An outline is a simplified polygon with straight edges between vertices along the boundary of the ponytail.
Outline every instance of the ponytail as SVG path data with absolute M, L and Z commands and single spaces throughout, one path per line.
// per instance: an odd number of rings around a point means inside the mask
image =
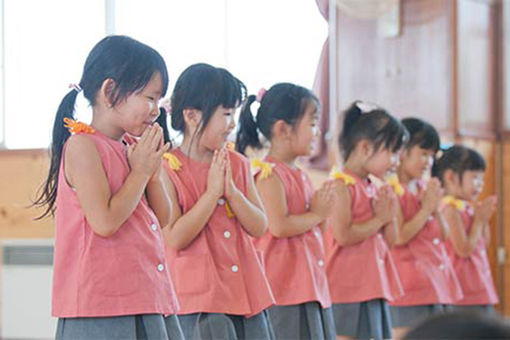
M 361 109 L 358 107 L 358 103 L 356 102 L 355 102 L 346 110 L 344 118 L 343 126 L 342 135 L 344 135 L 358 122 L 361 117 L 363 113 Z
M 171 144 L 171 142 L 167 121 L 167 112 L 165 108 L 161 107 L 159 110 L 160 113 L 156 120 L 156 121 L 161 127 L 163 131 L 163 135 L 164 141 L 165 143 L 170 142 Z M 173 145 L 169 146 L 172 147 L 172 146 Z
M 246 100 L 242 108 L 240 113 L 239 124 L 239 128 L 236 139 L 236 150 L 241 153 L 244 154 L 247 147 L 250 146 L 258 149 L 262 148 L 262 144 L 260 141 L 258 133 L 258 127 L 250 108 L 253 103 L 256 99 L 256 95 L 249 95 Z
M 238 134 L 236 141 L 236 150 L 243 153 L 248 146 L 258 149 L 262 148 L 263 146 L 259 138 L 259 131 L 268 141 L 272 141 L 272 128 L 277 121 L 282 120 L 286 123 L 292 126 L 296 125 L 304 115 L 307 107 L 312 102 L 318 110 L 319 104 L 319 100 L 310 90 L 295 84 L 287 83 L 277 83 L 261 95 L 260 103 L 255 120 L 251 110 L 251 106 L 257 97 L 254 95 L 249 95 L 240 113 Z
M 43 207 L 46 206 L 44 212 L 35 219 L 39 220 L 50 215 L 54 215 L 61 161 L 64 145 L 70 136 L 70 133 L 64 125 L 64 118 L 74 119 L 74 108 L 78 92 L 77 90 L 72 89 L 62 100 L 58 108 L 55 118 L 52 135 L 52 141 L 50 151 L 50 157 L 51 161 L 48 175 L 44 185 L 39 189 L 39 194 L 34 203 L 35 206 Z
M 344 160 L 346 162 L 360 140 L 365 139 L 371 142 L 377 151 L 381 146 L 389 150 L 397 151 L 408 141 L 409 135 L 403 124 L 382 108 L 362 101 L 356 101 L 344 112 L 343 128 L 338 140 L 341 151 L 342 150 Z
M 339 136 L 339 144 L 343 152 L 344 160 L 346 161 L 354 148 L 357 141 L 351 138 L 349 133 L 360 119 L 363 113 L 358 105 L 358 101 L 355 101 L 344 113 L 343 125 L 342 130 Z

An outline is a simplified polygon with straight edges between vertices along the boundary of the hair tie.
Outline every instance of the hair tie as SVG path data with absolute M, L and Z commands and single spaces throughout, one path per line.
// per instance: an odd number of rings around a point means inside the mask
M 355 105 L 360 110 L 362 114 L 368 113 L 378 109 L 379 108 L 376 104 L 368 102 L 361 101 L 357 101 Z
M 260 103 L 265 95 L 267 91 L 265 88 L 261 88 L 258 92 L 256 96 L 256 101 Z
M 78 93 L 79 93 L 83 90 L 82 89 L 79 85 L 79 84 L 74 83 L 70 83 L 69 86 L 69 88 L 71 88 L 77 92 Z

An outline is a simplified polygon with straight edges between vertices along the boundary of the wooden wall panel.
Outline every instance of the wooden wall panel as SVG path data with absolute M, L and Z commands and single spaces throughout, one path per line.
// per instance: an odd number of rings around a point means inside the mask
M 502 200 L 502 209 L 501 213 L 503 219 L 502 223 L 503 229 L 502 239 L 501 243 L 507 251 L 506 260 L 502 267 L 503 274 L 501 280 L 501 285 L 506 288 L 502 293 L 502 299 L 504 302 L 503 311 L 505 315 L 510 316 L 510 264 L 508 251 L 510 251 L 510 140 L 506 140 L 502 146 L 502 171 L 503 181 L 501 184 L 502 197 L 499 198 Z
M 34 218 L 38 216 L 39 212 L 34 208 L 29 208 L 35 194 L 46 175 L 48 164 L 47 152 L 42 150 L 40 151 L 0 151 L 0 239 L 5 238 L 39 238 L 52 237 L 54 234 L 53 222 L 52 218 L 41 221 L 34 221 Z
M 383 106 L 398 117 L 415 116 L 424 118 L 435 123 L 438 129 L 444 132 L 452 132 L 454 128 L 452 116 L 453 105 L 452 92 L 453 59 L 451 18 L 453 7 L 453 1 L 435 0 L 402 0 L 402 34 L 396 38 L 384 38 L 377 35 L 377 21 L 348 17 L 338 10 L 337 31 L 337 86 L 338 90 L 337 107 L 344 110 L 355 98 L 375 102 Z
M 495 105 L 494 96 L 496 88 L 495 73 L 496 60 L 495 53 L 495 26 L 497 22 L 495 18 L 495 7 L 488 2 L 474 1 L 457 1 L 457 26 L 458 90 L 458 119 L 459 131 L 460 135 L 483 136 L 493 136 L 495 129 Z

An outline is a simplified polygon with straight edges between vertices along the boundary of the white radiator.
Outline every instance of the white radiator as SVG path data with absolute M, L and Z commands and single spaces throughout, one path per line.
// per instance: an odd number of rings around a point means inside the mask
M 0 305 L 1 321 L 0 326 L 2 339 L 54 339 L 56 329 L 56 319 L 51 317 L 51 286 L 52 278 L 53 240 L 40 240 L 15 239 L 2 241 L 2 261 L 0 278 L 1 286 L 1 296 Z

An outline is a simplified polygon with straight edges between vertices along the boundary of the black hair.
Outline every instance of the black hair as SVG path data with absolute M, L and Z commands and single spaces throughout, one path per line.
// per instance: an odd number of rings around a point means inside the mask
M 416 118 L 406 118 L 401 121 L 406 128 L 409 133 L 409 140 L 406 146 L 410 150 L 414 145 L 426 150 L 432 150 L 436 154 L 440 147 L 440 138 L 438 133 L 436 129 L 430 124 L 420 119 Z
M 220 105 L 226 108 L 237 108 L 242 104 L 246 96 L 246 87 L 242 82 L 225 69 L 216 67 L 203 63 L 199 63 L 190 66 L 184 70 L 177 80 L 171 96 L 171 125 L 174 130 L 185 133 L 185 123 L 183 113 L 184 109 L 196 109 L 201 111 L 202 115 L 201 127 L 198 133 L 199 137 L 202 134 L 213 114 Z M 167 124 L 162 125 L 164 130 L 168 131 Z
M 486 315 L 479 313 L 455 312 L 457 313 L 448 313 L 434 316 L 422 322 L 410 329 L 404 337 L 404 339 L 483 339 L 510 339 L 510 325 L 500 318 L 495 316 Z
M 359 141 L 365 139 L 373 143 L 375 150 L 378 150 L 381 146 L 388 150 L 397 151 L 403 147 L 409 138 L 408 133 L 403 124 L 382 108 L 373 106 L 361 101 L 354 101 L 351 105 L 344 113 L 343 128 L 338 140 L 340 148 L 342 151 L 345 162 L 349 157 Z
M 156 124 L 157 123 L 162 127 L 163 133 L 163 138 L 165 142 L 170 142 L 170 148 L 172 147 L 172 143 L 167 125 L 167 116 L 170 112 L 167 112 L 165 108 L 161 107 L 160 106 L 159 111 L 160 113 L 156 120 Z
M 462 179 L 462 175 L 467 171 L 485 171 L 486 167 L 485 161 L 479 152 L 473 149 L 460 145 L 455 145 L 445 150 L 444 150 L 440 158 L 434 162 L 432 169 L 432 176 L 437 177 L 444 184 L 444 173 L 449 169 L 453 171 Z
M 310 90 L 300 86 L 288 83 L 279 83 L 272 86 L 263 96 L 255 118 L 251 111 L 251 106 L 256 99 L 256 95 L 249 95 L 241 111 L 239 121 L 239 128 L 236 140 L 236 148 L 239 152 L 244 153 L 247 147 L 261 148 L 262 144 L 259 138 L 258 129 L 268 141 L 272 138 L 271 132 L 272 128 L 277 121 L 281 120 L 294 127 L 301 119 L 304 115 L 306 109 L 310 102 L 314 102 L 318 109 L 319 105 L 319 100 Z
M 84 96 L 93 108 L 96 101 L 96 95 L 105 80 L 110 79 L 114 81 L 114 86 L 110 94 L 110 98 L 112 107 L 132 94 L 143 89 L 157 72 L 161 75 L 163 87 L 162 96 L 166 93 L 168 84 L 168 75 L 165 62 L 158 52 L 145 44 L 126 36 L 107 36 L 97 43 L 90 52 L 85 62 L 81 79 L 78 85 L 82 90 Z M 74 108 L 78 91 L 73 88 L 63 98 L 57 110 L 54 122 L 50 152 L 51 162 L 49 171 L 46 181 L 43 185 L 33 205 L 46 207 L 42 215 L 38 219 L 54 214 L 58 183 L 59 172 L 64 144 L 70 136 L 70 132 L 64 126 L 63 118 L 74 119 Z

